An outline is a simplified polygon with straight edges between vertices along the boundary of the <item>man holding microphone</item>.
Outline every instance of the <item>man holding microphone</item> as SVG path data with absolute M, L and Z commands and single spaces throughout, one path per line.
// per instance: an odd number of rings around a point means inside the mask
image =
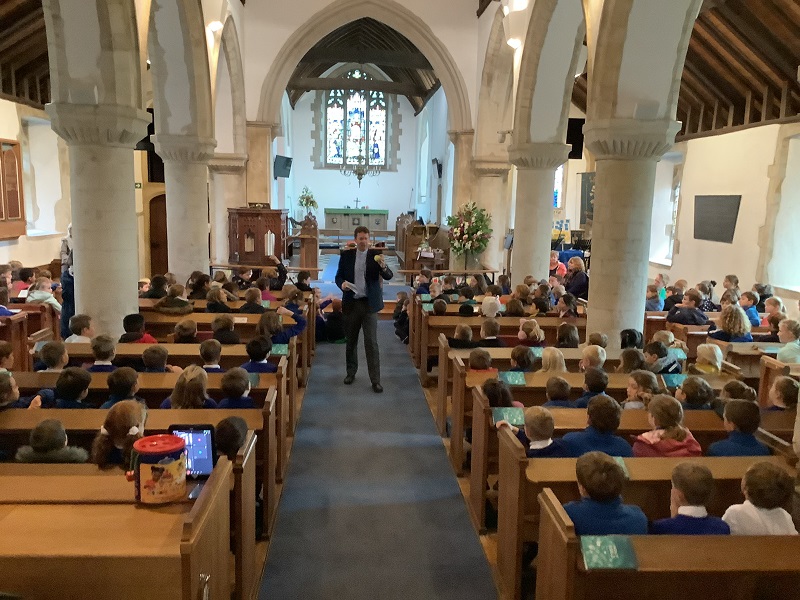
M 347 339 L 346 350 L 346 373 L 345 384 L 352 384 L 358 369 L 357 347 L 360 330 L 364 331 L 364 345 L 369 375 L 374 393 L 384 392 L 380 380 L 380 361 L 377 337 L 377 314 L 384 306 L 381 279 L 390 280 L 394 273 L 386 266 L 384 256 L 378 251 L 370 248 L 370 233 L 368 227 L 360 226 L 355 229 L 354 236 L 356 248 L 342 251 L 335 280 L 336 284 L 343 291 L 342 306 Z

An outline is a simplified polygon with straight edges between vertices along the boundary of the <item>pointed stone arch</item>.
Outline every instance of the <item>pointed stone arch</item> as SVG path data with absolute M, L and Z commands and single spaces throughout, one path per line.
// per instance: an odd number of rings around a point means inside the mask
M 226 63 L 230 81 L 233 109 L 233 132 L 234 152 L 238 154 L 245 154 L 247 150 L 246 128 L 245 84 L 243 63 L 238 32 L 233 17 L 229 15 L 224 25 L 221 38 L 221 52 Z

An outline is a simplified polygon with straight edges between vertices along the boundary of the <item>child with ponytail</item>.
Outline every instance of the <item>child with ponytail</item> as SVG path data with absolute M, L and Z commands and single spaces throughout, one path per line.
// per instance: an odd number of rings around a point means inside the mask
M 109 410 L 103 425 L 93 441 L 90 461 L 96 464 L 102 469 L 117 465 L 127 468 L 130 463 L 132 450 L 134 442 L 144 436 L 144 426 L 147 414 L 147 410 L 145 405 L 135 400 L 125 400 L 117 403 Z

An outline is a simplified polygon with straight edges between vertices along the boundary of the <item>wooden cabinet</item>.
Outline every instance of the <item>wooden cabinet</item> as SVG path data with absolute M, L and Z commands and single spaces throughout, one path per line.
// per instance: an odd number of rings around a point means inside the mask
M 15 239 L 26 234 L 26 225 L 22 185 L 22 159 L 19 142 L 10 140 L 0 140 L 0 239 Z
M 275 234 L 273 253 L 281 260 L 286 259 L 288 236 L 288 211 L 256 207 L 228 209 L 229 215 L 229 262 L 234 264 L 238 263 L 252 265 L 271 264 L 266 260 L 269 255 L 268 240 L 269 233 Z
M 350 234 L 357 226 L 367 226 L 370 230 L 383 231 L 387 230 L 388 215 L 388 211 L 369 209 L 362 209 L 355 208 L 351 209 L 325 209 L 325 229 L 339 230 Z

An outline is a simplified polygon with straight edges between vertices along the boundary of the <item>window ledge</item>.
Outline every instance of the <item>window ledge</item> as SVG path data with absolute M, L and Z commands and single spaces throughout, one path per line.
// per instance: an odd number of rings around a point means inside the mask
M 656 266 L 662 266 L 671 267 L 673 261 L 670 259 L 665 258 L 662 258 L 658 259 L 650 259 L 649 261 L 651 265 Z
M 44 230 L 33 228 L 28 228 L 26 231 L 26 237 L 33 238 L 41 237 L 58 236 L 66 236 L 65 232 L 62 232 L 50 230 Z

